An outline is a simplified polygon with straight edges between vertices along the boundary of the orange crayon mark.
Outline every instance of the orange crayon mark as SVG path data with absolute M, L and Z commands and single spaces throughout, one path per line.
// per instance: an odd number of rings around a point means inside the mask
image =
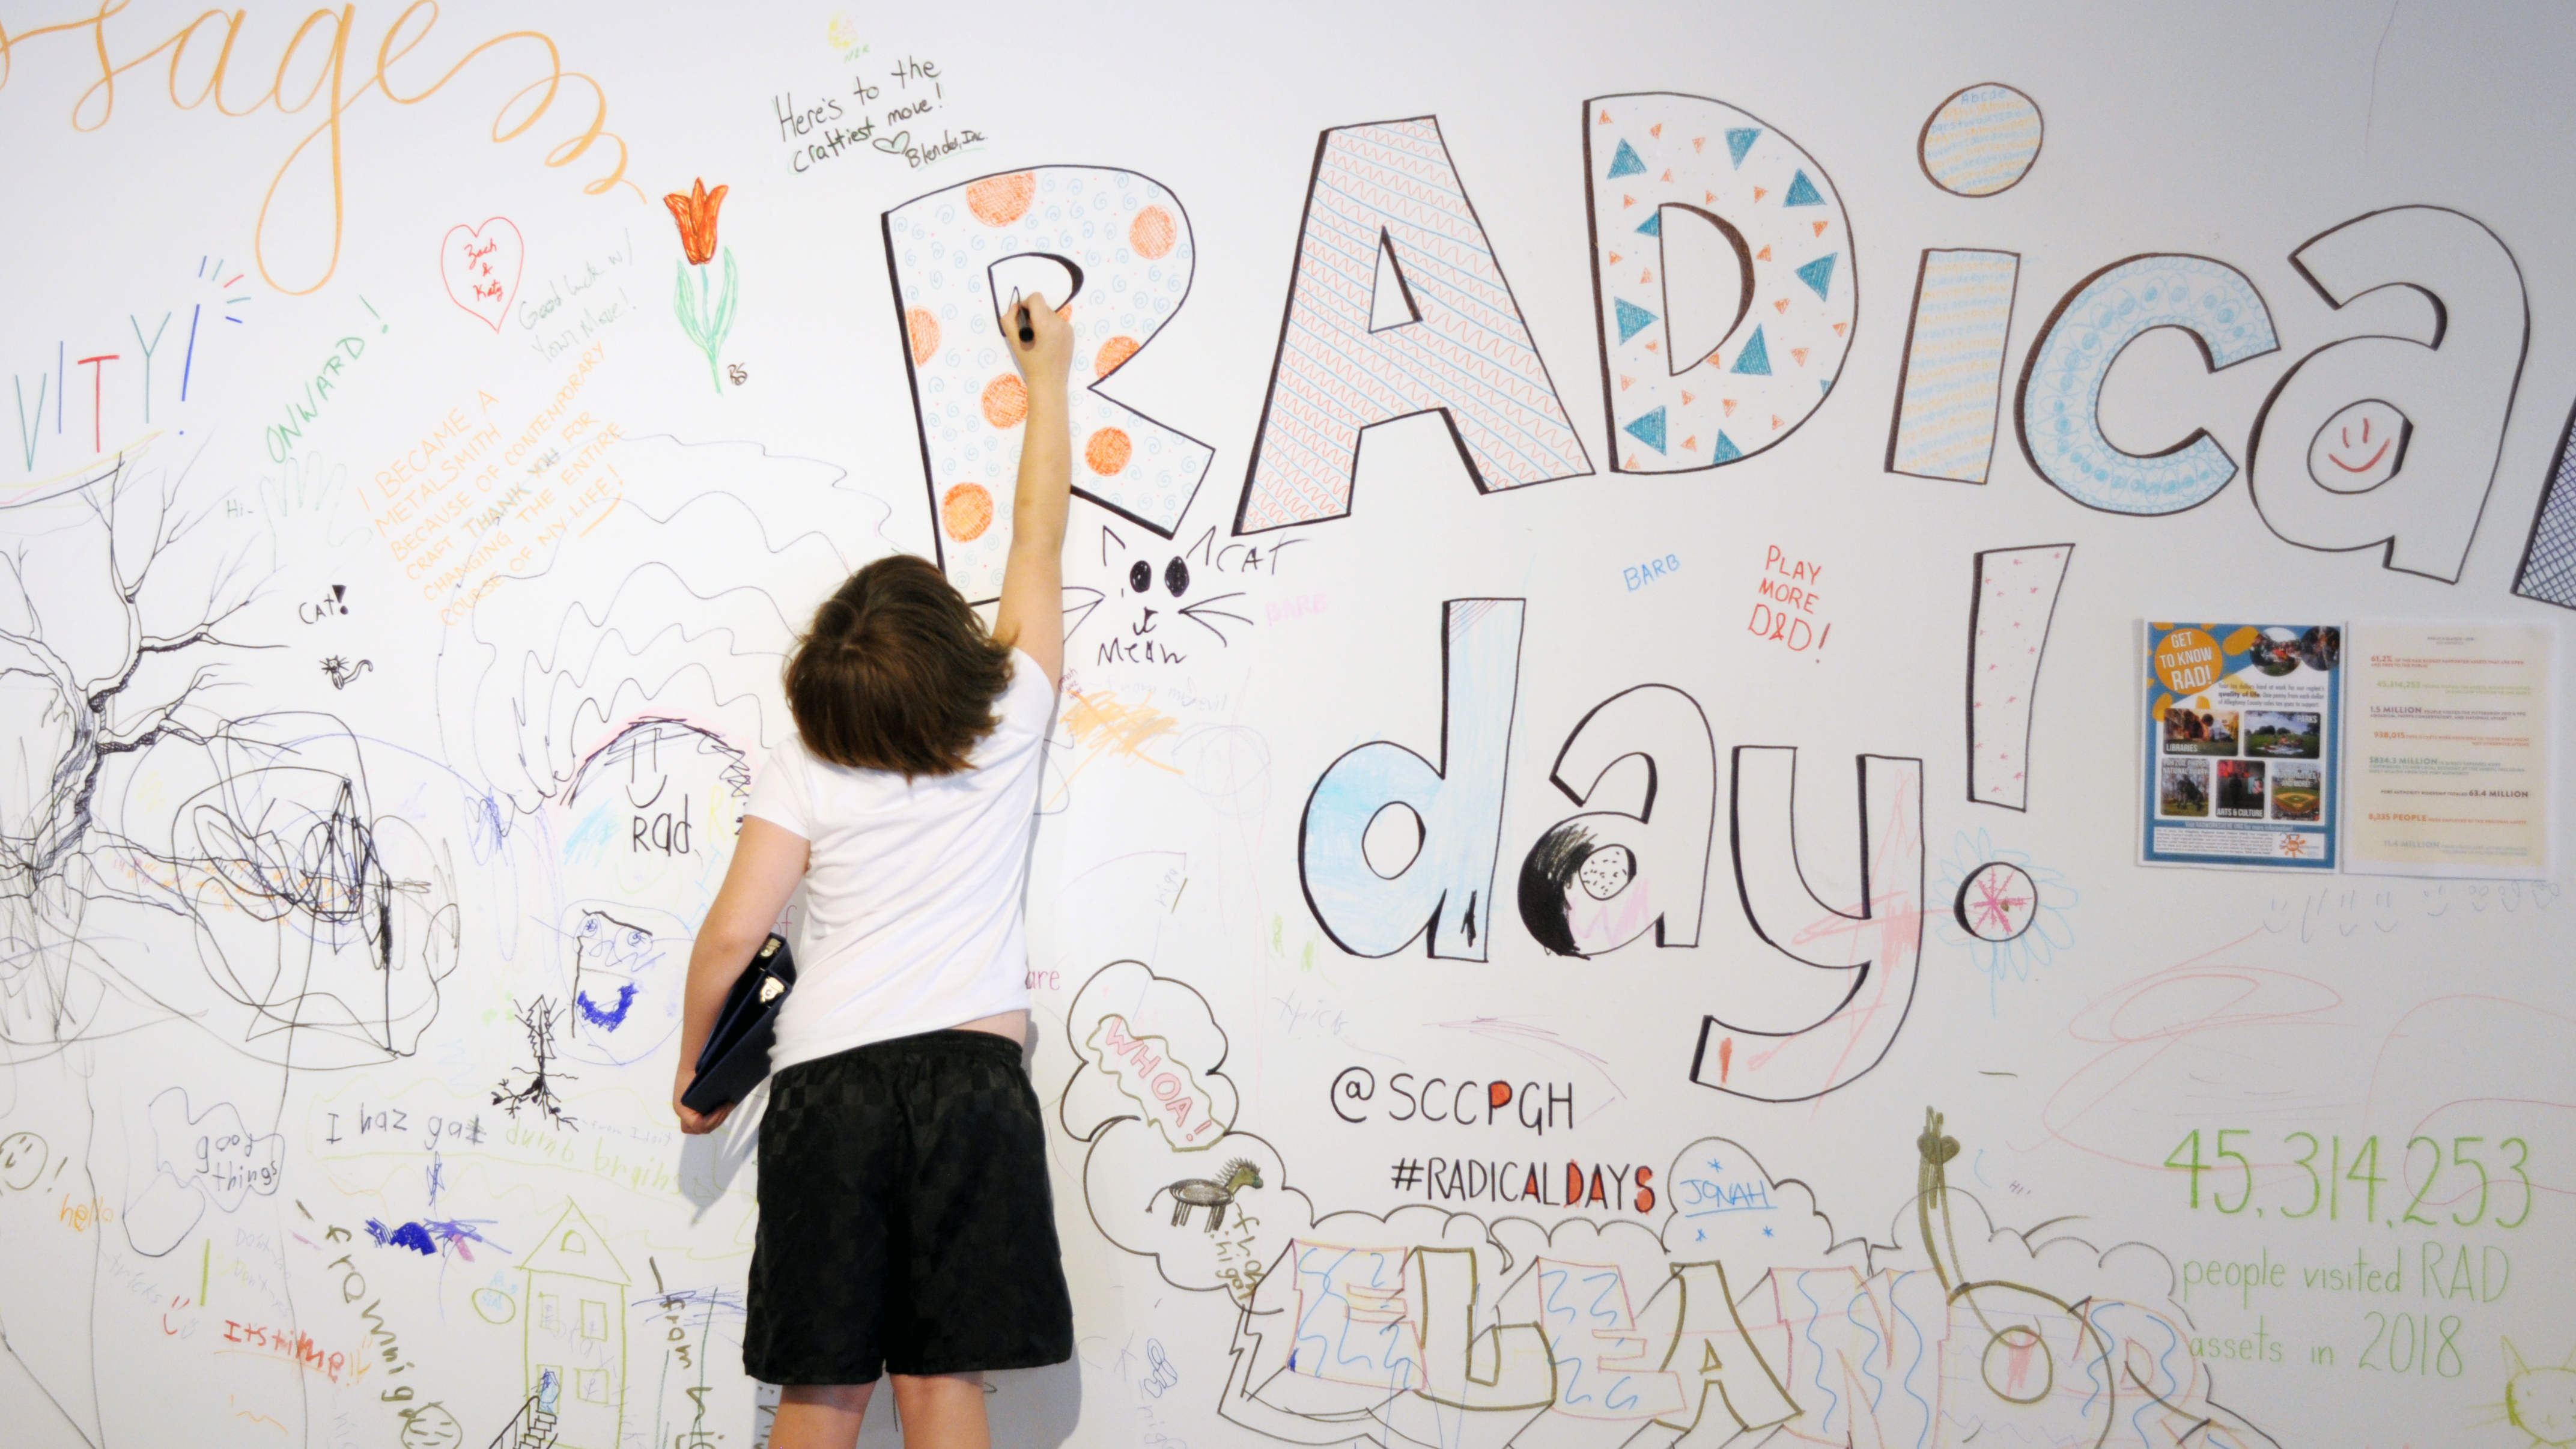
M 916 367 L 924 365 L 937 350 L 941 337 L 941 329 L 935 316 L 925 308 L 911 308 L 905 314 L 905 325 L 912 361 Z
M 993 521 L 995 509 L 991 493 L 981 485 L 969 482 L 953 485 L 944 496 L 941 507 L 943 527 L 951 538 L 960 542 L 970 542 L 981 536 Z
M 1094 365 L 1096 378 L 1104 378 L 1121 366 L 1140 350 L 1141 345 L 1137 339 L 1123 335 L 1110 338 L 1100 346 L 1095 355 Z
M 1144 755 L 1145 746 L 1177 730 L 1180 721 L 1144 705 L 1125 705 L 1112 692 L 1095 694 L 1072 693 L 1073 702 L 1063 712 L 1065 727 L 1077 745 L 1087 748 L 1091 754 L 1068 775 L 1068 780 L 1106 752 L 1179 775 L 1179 769 Z
M 1015 373 L 1003 373 L 992 379 L 983 390 L 981 397 L 981 409 L 988 422 L 997 429 L 1018 426 L 1027 415 L 1027 394 L 1023 381 Z
M 996 177 L 989 177 L 969 185 L 967 195 L 970 211 L 980 220 L 994 227 L 1006 226 L 1016 221 L 1026 213 L 1034 199 L 1035 185 L 1033 172 L 1020 172 Z
M 1132 443 L 1125 431 L 1109 426 L 1095 431 L 1086 443 L 1085 461 L 1094 473 L 1101 476 L 1115 475 L 1127 466 L 1132 456 Z
M 1150 205 L 1140 210 L 1130 225 L 1129 232 L 1130 243 L 1139 254 L 1149 259 L 1159 259 L 1170 253 L 1177 239 L 1177 228 L 1171 216 L 1160 207 Z

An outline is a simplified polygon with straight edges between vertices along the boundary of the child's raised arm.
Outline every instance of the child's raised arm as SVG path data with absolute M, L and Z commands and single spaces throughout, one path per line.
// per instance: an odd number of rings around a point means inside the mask
M 1011 540 L 994 630 L 995 637 L 1031 655 L 1053 683 L 1061 676 L 1063 651 L 1062 556 L 1069 507 L 1070 453 L 1067 380 L 1072 350 L 1072 326 L 1034 293 L 999 319 L 1007 346 L 1026 383 L 1027 409 L 1011 522 Z M 1031 340 L 1022 341 L 1023 324 Z

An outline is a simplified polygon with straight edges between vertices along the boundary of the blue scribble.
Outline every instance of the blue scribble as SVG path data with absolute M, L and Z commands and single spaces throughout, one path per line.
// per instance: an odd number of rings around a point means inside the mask
M 1572 1306 L 1559 1301 L 1560 1294 L 1569 1286 L 1570 1272 L 1564 1267 L 1542 1268 L 1539 1274 L 1542 1293 L 1541 1313 L 1548 1322 L 1551 1357 L 1558 1371 L 1560 1386 L 1557 1402 L 1569 1406 L 1593 1401 L 1594 1395 L 1583 1384 L 1585 1361 L 1581 1355 L 1559 1357 L 1567 1348 L 1577 1310 Z
M 1939 1422 L 1936 1403 L 1914 1385 L 1918 1373 L 1934 1374 L 1937 1395 L 1937 1367 L 1935 1355 L 1923 1326 L 1896 1301 L 1892 1282 L 1890 1301 L 1896 1312 L 1897 1320 L 1910 1334 L 1911 1342 L 1905 1358 L 1905 1369 L 1900 1381 L 1907 1394 L 1919 1408 L 1917 1444 L 1933 1443 Z M 1900 1275 L 1894 1282 L 1901 1282 L 1905 1275 Z
M 469 833 L 469 845 L 477 864 L 488 864 L 500 854 L 506 840 L 508 827 L 498 798 L 491 794 L 469 794 L 466 814 Z
M 1818 1432 L 1829 1435 L 1835 1432 L 1843 1406 L 1843 1396 L 1835 1391 L 1825 1378 L 1824 1367 L 1833 1357 L 1817 1335 L 1817 1328 L 1827 1310 L 1810 1289 L 1808 1279 L 1818 1274 L 1799 1272 L 1793 1279 L 1793 1287 L 1805 1303 L 1807 1311 L 1803 1316 L 1802 1333 L 1813 1353 L 1808 1375 L 1810 1381 L 1827 1402 L 1817 1424 Z
M 609 808 L 603 807 L 593 811 L 579 821 L 562 846 L 561 853 L 567 864 L 597 864 L 613 840 L 617 822 Z
M 379 1220 L 371 1218 L 366 1222 L 366 1228 L 372 1239 L 380 1246 L 392 1246 L 406 1248 L 425 1256 L 436 1255 L 437 1249 L 424 1226 L 417 1222 L 408 1222 L 390 1230 Z
M 604 1011 L 593 1003 L 586 991 L 576 993 L 575 999 L 582 1016 L 592 1024 L 612 1031 L 624 1022 L 630 1011 L 638 989 L 634 982 L 621 984 L 615 1008 Z
M 1295 1269 L 1300 1287 L 1301 1308 L 1293 1339 L 1295 1355 L 1303 1362 L 1322 1365 L 1303 1370 L 1321 1377 L 1325 1369 L 1368 1369 L 1361 1382 L 1383 1382 L 1394 1389 L 1412 1388 L 1419 1372 L 1412 1355 L 1404 1351 L 1411 1339 L 1398 1321 L 1353 1322 L 1346 1287 L 1366 1288 L 1393 1298 L 1401 1295 L 1406 1254 L 1317 1246 L 1301 1251 Z M 1318 1357 L 1305 1356 L 1310 1343 Z
M 504 1253 L 511 1251 L 482 1237 L 477 1229 L 493 1220 L 423 1220 L 407 1222 L 389 1229 L 381 1220 L 369 1218 L 364 1228 L 377 1245 L 405 1248 L 425 1256 L 432 1256 L 452 1247 L 464 1261 L 473 1262 L 472 1246 L 478 1245 L 496 1248 Z
M 1894 1345 L 1867 1319 L 1870 1315 L 1852 1311 L 1865 1305 L 1872 1309 L 1876 1306 L 1864 1288 L 1845 1309 L 1844 1315 L 1854 1329 L 1866 1339 L 1859 1354 L 1855 1355 L 1860 1373 L 1869 1381 L 1867 1404 L 1874 1424 L 1878 1422 L 1887 1397 L 1888 1385 L 1874 1365 L 1884 1356 L 1892 1365 Z
M 1624 1277 L 1615 1270 L 1589 1276 L 1585 1281 L 1599 1286 L 1590 1307 L 1586 1311 L 1589 1316 L 1614 1328 L 1625 1328 L 1629 1321 L 1625 1308 Z M 1613 1292 L 1619 1292 L 1622 1296 L 1621 1306 L 1615 1309 L 1604 1306 Z

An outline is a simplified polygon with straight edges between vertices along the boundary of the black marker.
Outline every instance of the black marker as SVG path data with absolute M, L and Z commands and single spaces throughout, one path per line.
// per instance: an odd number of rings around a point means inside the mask
M 1024 345 L 1031 345 L 1034 341 L 1034 333 L 1030 321 L 1029 310 L 1026 304 L 1022 304 L 1017 308 L 1019 341 Z

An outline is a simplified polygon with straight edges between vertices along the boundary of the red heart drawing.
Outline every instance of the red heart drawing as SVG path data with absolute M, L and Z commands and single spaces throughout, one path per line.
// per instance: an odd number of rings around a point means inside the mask
M 460 224 L 451 228 L 440 243 L 440 271 L 448 294 L 455 303 L 499 332 L 520 282 L 525 248 L 520 231 L 507 218 L 493 217 L 475 229 Z

